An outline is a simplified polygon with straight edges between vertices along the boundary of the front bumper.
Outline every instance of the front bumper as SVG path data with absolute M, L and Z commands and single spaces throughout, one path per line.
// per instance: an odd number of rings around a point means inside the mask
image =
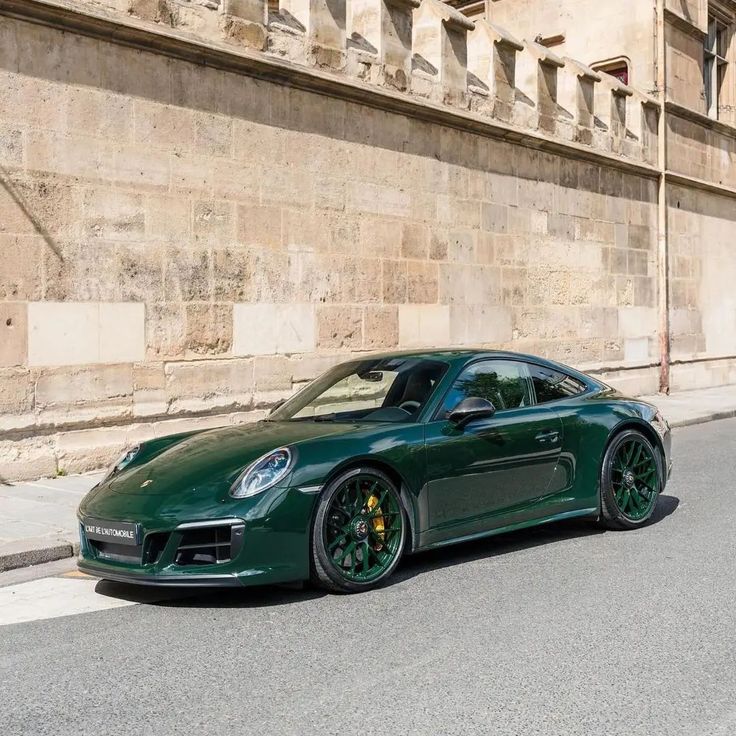
M 235 587 L 300 581 L 309 578 L 309 540 L 314 497 L 293 488 L 274 489 L 257 500 L 230 506 L 231 516 L 216 516 L 224 510 L 222 506 L 209 508 L 209 518 L 178 517 L 174 519 L 164 513 L 152 515 L 123 513 L 111 503 L 82 504 L 79 514 L 80 552 L 78 566 L 81 571 L 106 579 L 135 584 L 174 587 Z M 120 544 L 86 535 L 84 520 L 93 518 L 110 522 L 124 522 L 138 529 L 136 544 Z
M 206 574 L 191 574 L 187 575 L 175 574 L 170 575 L 160 574 L 153 575 L 147 572 L 124 571 L 119 568 L 112 568 L 108 565 L 100 564 L 80 558 L 77 564 L 79 570 L 97 577 L 118 582 L 148 586 L 171 587 L 239 587 L 243 585 L 237 575 L 231 574 L 220 575 Z

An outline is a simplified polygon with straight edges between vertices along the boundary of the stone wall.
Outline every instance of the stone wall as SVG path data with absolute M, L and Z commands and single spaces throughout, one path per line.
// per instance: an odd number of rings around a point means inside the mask
M 0 16 L 0 349 L 0 475 L 7 478 L 96 467 L 127 442 L 197 426 L 249 420 L 338 360 L 359 352 L 421 346 L 491 346 L 538 353 L 598 371 L 632 392 L 656 390 L 657 334 L 656 209 L 656 106 L 645 96 L 482 21 L 474 25 L 437 2 L 378 2 L 352 5 L 350 44 L 343 20 L 321 3 L 282 3 L 280 14 L 267 19 L 265 3 L 114 2 L 84 4 L 91 20 L 79 33 Z M 63 9 L 64 22 L 73 26 L 80 4 L 32 2 Z

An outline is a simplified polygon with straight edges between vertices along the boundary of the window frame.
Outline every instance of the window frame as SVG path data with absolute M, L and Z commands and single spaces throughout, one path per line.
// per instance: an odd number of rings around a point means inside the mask
M 733 19 L 719 11 L 717 7 L 711 5 L 708 10 L 707 32 L 704 39 L 703 62 L 703 90 L 706 115 L 711 118 L 717 120 L 721 119 L 723 110 L 723 86 L 729 67 L 729 48 L 722 48 L 722 40 L 726 43 L 730 41 Z
M 526 375 L 525 379 L 528 383 L 531 402 L 528 406 L 497 410 L 494 416 L 513 411 L 521 411 L 537 407 L 545 407 L 573 399 L 578 399 L 592 393 L 596 388 L 593 382 L 581 374 L 574 375 L 568 371 L 560 368 L 547 365 L 539 361 L 521 357 L 491 357 L 485 356 L 473 360 L 463 365 L 454 377 L 450 380 L 449 384 L 442 394 L 434 410 L 430 412 L 427 422 L 447 421 L 447 417 L 442 415 L 446 399 L 456 382 L 468 368 L 476 364 L 484 362 L 496 362 L 500 361 L 520 363 L 526 367 Z M 536 366 L 540 368 L 556 371 L 581 382 L 585 389 L 574 396 L 563 397 L 542 403 L 538 402 L 535 388 L 533 383 L 530 366 Z

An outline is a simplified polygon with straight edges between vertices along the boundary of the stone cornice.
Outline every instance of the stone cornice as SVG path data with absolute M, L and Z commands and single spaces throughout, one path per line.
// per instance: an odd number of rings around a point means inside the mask
M 697 38 L 702 41 L 707 36 L 707 32 L 703 31 L 691 22 L 665 6 L 664 17 L 666 21 L 683 32 Z
M 357 103 L 484 136 L 512 142 L 531 148 L 604 165 L 654 179 L 661 173 L 657 167 L 638 161 L 624 158 L 574 142 L 557 139 L 534 130 L 516 127 L 458 108 L 440 104 L 425 98 L 366 84 L 350 77 L 296 64 L 242 47 L 234 47 L 212 40 L 206 42 L 181 31 L 127 17 L 123 18 L 61 0 L 0 0 L 0 14 L 159 54 Z
M 736 138 L 736 126 L 724 122 L 710 117 L 704 114 L 670 100 L 667 100 L 665 106 L 666 112 L 675 116 L 701 125 L 731 138 Z

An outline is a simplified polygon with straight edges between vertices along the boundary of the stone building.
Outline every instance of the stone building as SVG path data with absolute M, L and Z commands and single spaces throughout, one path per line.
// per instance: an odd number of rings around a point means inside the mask
M 486 4 L 416 0 L 0 0 L 0 477 L 10 479 L 97 467 L 129 442 L 190 428 L 257 419 L 271 404 L 335 362 L 358 352 L 420 346 L 491 346 L 544 354 L 588 370 L 633 394 L 736 382 L 736 225 L 736 129 L 733 125 L 732 1 L 622 0 L 615 4 L 578 0 L 486 0 Z

